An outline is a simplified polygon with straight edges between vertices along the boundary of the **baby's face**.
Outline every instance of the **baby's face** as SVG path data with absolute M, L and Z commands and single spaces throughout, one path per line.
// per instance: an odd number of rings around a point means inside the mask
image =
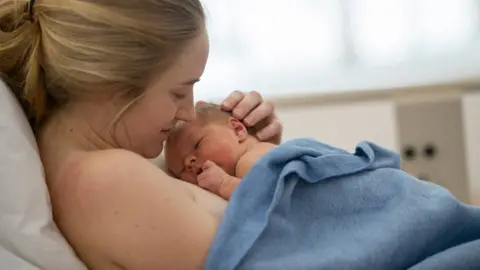
M 202 165 L 207 160 L 213 161 L 227 173 L 234 176 L 236 164 L 244 151 L 244 147 L 241 143 L 242 139 L 238 134 L 238 126 L 243 124 L 233 118 L 224 124 L 213 123 L 209 124 L 205 124 L 201 121 L 197 120 L 182 125 L 172 133 L 166 143 L 166 151 L 165 155 L 167 164 L 170 170 L 174 175 L 182 180 L 193 184 L 197 184 L 197 177 L 202 171 Z

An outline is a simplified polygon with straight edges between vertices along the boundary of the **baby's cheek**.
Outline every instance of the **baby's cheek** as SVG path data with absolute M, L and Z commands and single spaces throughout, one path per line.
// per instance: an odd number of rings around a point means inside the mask
M 235 169 L 236 162 L 233 151 L 230 149 L 222 149 L 216 148 L 219 149 L 215 151 L 211 151 L 209 160 L 213 161 L 215 163 L 229 174 L 233 173 Z

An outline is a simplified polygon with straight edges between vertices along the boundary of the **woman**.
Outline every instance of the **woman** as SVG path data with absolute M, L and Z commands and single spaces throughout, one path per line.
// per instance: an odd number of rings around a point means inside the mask
M 194 117 L 192 88 L 202 75 L 208 55 L 208 45 L 203 8 L 198 0 L 36 0 L 3 0 L 0 4 L 0 70 L 21 100 L 25 103 L 32 118 L 50 192 L 56 222 L 81 259 L 92 269 L 127 269 L 131 270 L 168 269 L 196 269 L 202 267 L 223 212 L 225 202 L 195 187 L 171 178 L 148 161 L 162 153 L 163 142 L 178 121 L 190 121 Z M 235 116 L 249 124 L 258 127 L 260 140 L 278 139 L 282 127 L 275 119 L 272 107 L 256 93 L 235 92 L 225 100 L 224 108 L 233 110 Z

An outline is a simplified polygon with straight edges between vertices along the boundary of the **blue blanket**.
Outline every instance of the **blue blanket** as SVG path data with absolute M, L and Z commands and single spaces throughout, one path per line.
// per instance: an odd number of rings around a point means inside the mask
M 231 199 L 208 256 L 205 269 L 212 270 L 247 269 L 296 269 L 375 269 L 451 270 L 480 269 L 480 208 L 465 205 L 454 198 L 447 190 L 431 183 L 420 181 L 398 169 L 400 164 L 398 155 L 373 144 L 365 142 L 359 144 L 354 154 L 308 139 L 295 139 L 273 149 L 254 166 L 238 187 Z

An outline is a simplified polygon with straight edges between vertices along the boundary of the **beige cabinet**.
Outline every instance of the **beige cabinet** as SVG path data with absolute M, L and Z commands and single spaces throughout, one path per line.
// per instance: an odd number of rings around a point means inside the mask
M 480 205 L 480 91 L 460 92 L 461 88 L 445 91 L 411 91 L 406 95 L 399 91 L 386 94 L 382 90 L 378 95 L 370 93 L 365 96 L 355 94 L 336 97 L 308 97 L 298 100 L 292 105 L 284 100 L 277 107 L 279 116 L 285 125 L 284 140 L 301 137 L 309 137 L 352 151 L 358 142 L 367 140 L 401 153 L 403 169 L 418 177 L 447 187 L 459 200 Z

